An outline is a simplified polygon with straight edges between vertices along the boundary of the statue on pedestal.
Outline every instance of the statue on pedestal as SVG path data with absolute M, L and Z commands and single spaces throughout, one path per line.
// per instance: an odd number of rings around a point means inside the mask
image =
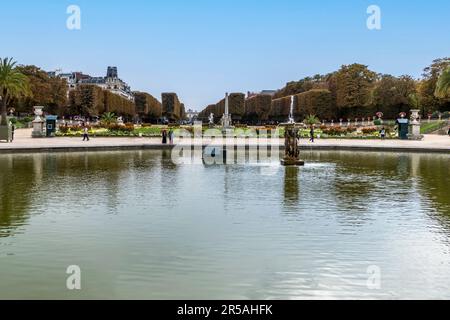
M 281 162 L 283 166 L 300 166 L 304 165 L 304 161 L 300 160 L 300 153 L 299 140 L 300 136 L 299 133 L 300 129 L 299 125 L 295 123 L 294 116 L 294 106 L 295 100 L 293 95 L 291 98 L 290 114 L 289 115 L 288 123 L 281 125 L 285 127 L 285 153 L 284 157 Z

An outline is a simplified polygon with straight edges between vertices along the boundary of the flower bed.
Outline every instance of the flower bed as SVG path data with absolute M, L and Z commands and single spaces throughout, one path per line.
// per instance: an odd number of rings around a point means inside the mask
M 93 137 L 162 137 L 162 130 L 167 130 L 171 129 L 175 130 L 182 129 L 192 134 L 195 129 L 191 126 L 152 126 L 148 125 L 136 127 L 132 124 L 121 125 L 115 124 L 100 126 L 88 126 L 89 134 Z M 381 128 L 376 126 L 359 128 L 352 126 L 347 127 L 335 126 L 321 126 L 315 130 L 315 137 L 325 139 L 380 139 L 380 132 Z M 284 138 L 284 127 L 275 127 L 267 126 L 265 127 L 247 127 L 235 128 L 234 135 L 243 137 L 248 136 L 271 137 L 274 131 L 278 129 L 278 137 Z M 83 132 L 83 126 L 73 125 L 75 126 L 61 126 L 56 134 L 59 137 L 81 137 Z M 310 138 L 310 128 L 304 128 L 299 130 L 299 134 L 300 138 Z M 393 139 L 397 138 L 397 133 L 386 126 L 386 139 Z M 203 126 L 202 131 L 204 132 L 210 128 Z M 217 128 L 218 132 L 220 132 L 220 128 Z

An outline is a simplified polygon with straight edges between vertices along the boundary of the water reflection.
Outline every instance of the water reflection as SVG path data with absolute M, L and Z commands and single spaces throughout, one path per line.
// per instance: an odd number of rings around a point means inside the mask
M 412 298 L 448 297 L 450 256 L 450 220 L 449 155 L 336 152 L 305 152 L 306 167 L 260 166 L 256 164 L 220 166 L 174 165 L 169 151 L 123 152 L 20 155 L 0 155 L 0 256 L 1 260 L 0 298 L 38 297 L 43 298 L 70 297 L 59 283 L 66 267 L 76 261 L 84 265 L 90 286 L 80 294 L 81 298 L 140 298 L 251 298 L 255 299 L 319 297 Z M 383 271 L 383 289 L 374 293 L 363 286 L 368 265 L 379 265 Z
M 284 205 L 289 208 L 295 207 L 298 205 L 300 194 L 299 180 L 300 168 L 295 166 L 285 167 L 284 174 Z
M 2 170 L 0 173 L 0 237 L 7 237 L 14 234 L 18 228 L 24 225 L 32 213 L 30 210 L 34 189 L 38 189 L 42 180 L 42 175 L 43 155 L 36 155 L 29 157 L 8 155 L 0 157 L 0 167 Z

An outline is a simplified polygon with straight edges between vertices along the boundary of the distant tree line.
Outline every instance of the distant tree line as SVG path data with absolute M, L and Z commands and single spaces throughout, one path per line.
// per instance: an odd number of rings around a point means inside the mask
M 450 58 L 441 58 L 433 61 L 431 65 L 424 69 L 421 79 L 415 79 L 409 76 L 395 76 L 377 73 L 360 64 L 344 65 L 338 71 L 325 75 L 317 75 L 288 83 L 273 96 L 267 95 L 258 95 L 247 98 L 243 93 L 232 93 L 229 97 L 230 112 L 235 122 L 256 124 L 260 123 L 285 121 L 289 115 L 291 96 L 294 96 L 294 114 L 297 121 L 301 121 L 311 113 L 323 120 L 365 118 L 372 117 L 378 112 L 383 112 L 385 118 L 396 118 L 400 112 L 407 112 L 413 108 L 420 108 L 422 116 L 439 112 L 450 111 L 450 94 L 449 89 L 450 67 Z M 148 93 L 136 92 L 135 103 L 94 85 L 82 85 L 68 92 L 68 86 L 64 79 L 50 76 L 44 71 L 35 66 L 18 66 L 16 70 L 27 77 L 30 92 L 25 95 L 19 95 L 8 100 L 8 109 L 14 108 L 16 113 L 32 114 L 34 105 L 43 105 L 47 113 L 63 116 L 99 116 L 104 113 L 111 112 L 129 119 L 139 117 L 144 121 L 154 122 L 161 118 L 165 118 L 170 121 L 179 121 L 185 118 L 185 108 L 175 93 L 163 93 L 160 102 Z M 206 122 L 212 112 L 217 123 L 224 113 L 225 99 L 208 106 L 198 116 Z
M 435 59 L 432 64 L 425 69 L 421 79 L 415 79 L 407 75 L 397 77 L 390 75 L 377 73 L 360 64 L 344 65 L 338 71 L 325 75 L 318 75 L 287 83 L 285 87 L 277 91 L 274 96 L 258 95 L 250 97 L 238 106 L 231 102 L 229 104 L 241 109 L 230 112 L 235 120 L 240 120 L 247 123 L 263 123 L 272 121 L 277 122 L 285 121 L 289 115 L 291 102 L 291 96 L 294 96 L 294 114 L 297 121 L 303 121 L 308 115 L 313 114 L 324 120 L 350 119 L 374 117 L 377 112 L 383 112 L 385 118 L 395 119 L 402 112 L 407 112 L 414 108 L 420 108 L 422 116 L 439 112 L 450 111 L 450 94 L 447 87 L 439 91 L 438 81 L 442 82 L 450 67 L 450 58 Z M 207 121 L 210 113 L 214 113 L 215 118 L 220 118 L 223 113 L 220 103 L 206 107 L 200 114 L 200 119 Z M 229 97 L 243 94 L 235 93 Z
M 59 77 L 55 77 L 51 76 L 46 72 L 35 66 L 18 66 L 17 71 L 26 76 L 30 89 L 30 93 L 13 99 L 9 104 L 8 109 L 14 109 L 16 114 L 32 114 L 34 105 L 45 106 L 44 111 L 48 114 L 52 114 L 62 116 L 73 116 L 98 117 L 105 113 L 113 113 L 118 116 L 121 116 L 130 121 L 138 116 L 142 122 L 155 123 L 160 121 L 162 117 L 166 117 L 170 121 L 176 121 L 183 120 L 186 115 L 184 104 L 180 102 L 178 96 L 174 93 L 164 93 L 162 96 L 163 103 L 159 102 L 156 98 L 149 94 L 144 92 L 134 92 L 135 100 L 134 102 L 95 85 L 80 85 L 69 91 L 67 81 Z

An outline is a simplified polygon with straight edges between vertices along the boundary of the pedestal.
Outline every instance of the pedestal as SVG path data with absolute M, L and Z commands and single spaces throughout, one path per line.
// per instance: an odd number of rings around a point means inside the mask
M 421 134 L 421 125 L 419 120 L 420 118 L 419 114 L 420 110 L 414 109 L 415 110 L 411 110 L 411 119 L 410 132 L 408 135 L 408 139 L 411 140 L 421 140 L 425 137 Z
M 32 136 L 32 138 L 43 138 L 44 136 L 44 121 L 42 120 L 34 120 L 32 123 L 33 127 Z
M 408 134 L 408 139 L 411 140 L 423 140 L 424 136 L 421 133 L 421 128 L 420 124 L 411 124 L 410 127 L 410 134 Z

